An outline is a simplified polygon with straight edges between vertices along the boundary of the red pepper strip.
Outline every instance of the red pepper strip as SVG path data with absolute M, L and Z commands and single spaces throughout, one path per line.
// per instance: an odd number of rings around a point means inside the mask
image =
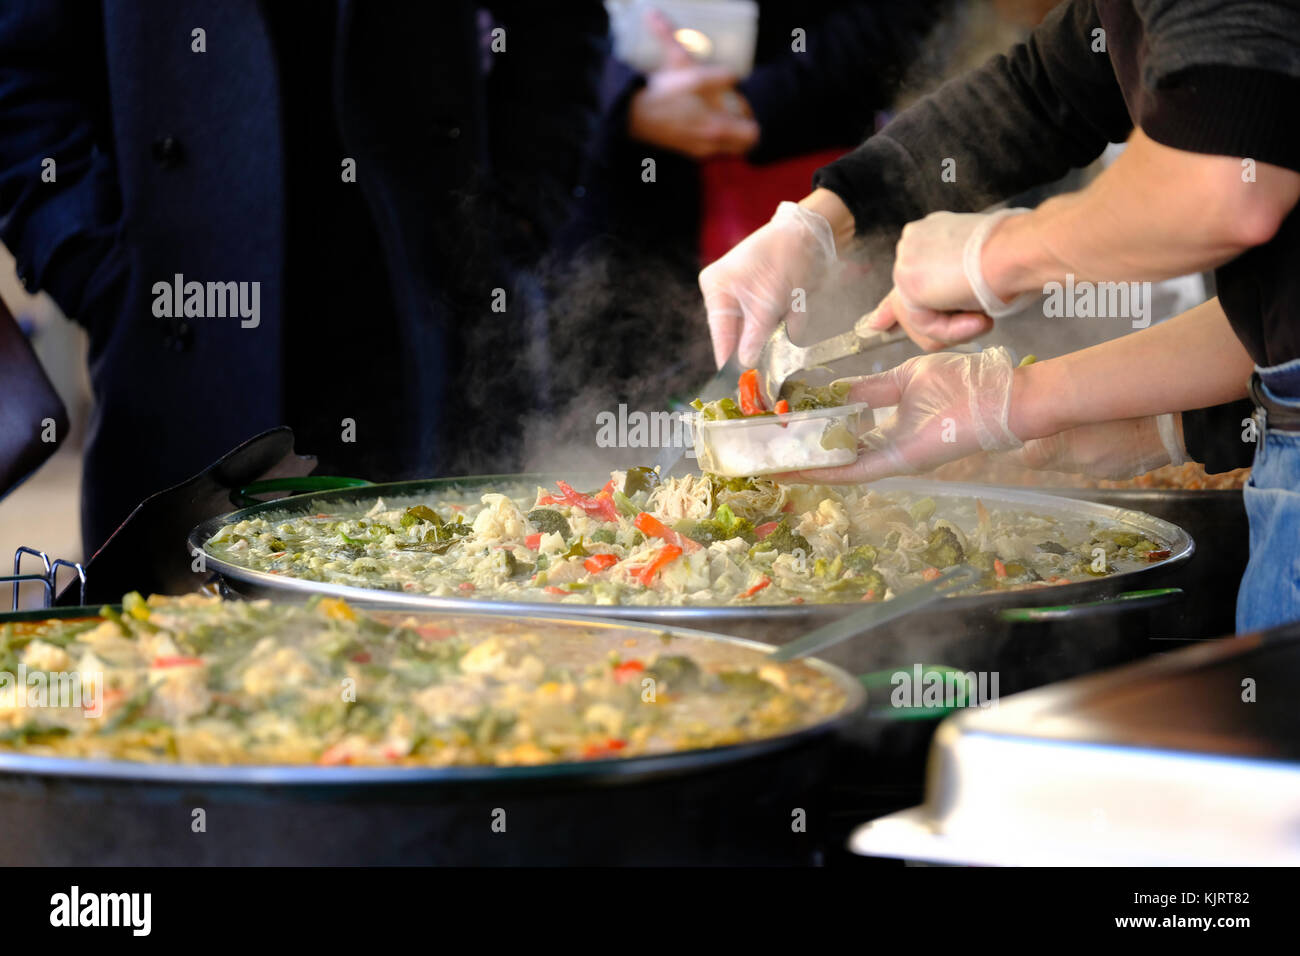
M 763 540 L 775 530 L 779 526 L 777 522 L 768 522 L 755 527 L 755 535 L 758 540 Z
M 928 582 L 936 580 L 942 573 L 939 569 L 932 567 L 925 569 L 922 573 L 922 579 Z
M 613 671 L 614 680 L 618 683 L 625 683 L 629 680 L 633 679 L 635 675 L 645 670 L 644 664 L 638 660 L 631 660 L 614 666 Z
M 751 597 L 771 584 L 771 579 L 765 575 L 758 583 L 751 587 L 743 593 L 742 597 L 746 598 Z
M 618 562 L 619 558 L 616 555 L 607 553 L 600 553 L 588 557 L 584 562 L 584 566 L 588 572 L 594 574 L 599 573 L 611 567 Z
M 749 369 L 740 376 L 738 386 L 739 403 L 742 413 L 747 416 L 752 416 L 760 414 L 765 410 L 759 390 L 757 369 Z
M 634 520 L 634 526 L 648 537 L 658 538 L 679 549 L 679 553 L 697 551 L 702 547 L 696 542 L 672 530 L 648 512 L 640 512 Z
M 624 740 L 615 738 L 611 738 L 603 744 L 588 744 L 583 747 L 582 754 L 585 757 L 596 757 L 607 756 L 611 753 L 624 749 L 628 743 Z
M 579 508 L 592 517 L 599 517 L 607 521 L 618 521 L 618 511 L 612 497 L 612 490 L 607 494 L 612 485 L 612 480 L 595 498 L 580 494 L 565 481 L 557 481 L 557 486 L 560 490 L 560 495 L 547 495 L 538 499 L 538 505 L 553 504 L 567 504 Z
M 774 410 L 777 414 L 786 414 L 790 412 L 790 407 L 788 401 L 784 399 L 781 399 L 776 402 Z
M 558 586 L 547 586 L 543 589 L 545 593 L 556 595 L 568 595 L 570 592 Z
M 594 513 L 587 511 L 594 517 L 601 517 L 604 521 L 616 523 L 619 519 L 619 512 L 610 492 L 602 491 L 593 499 L 599 510 Z
M 371 660 L 371 655 L 367 652 L 359 652 L 359 653 L 352 655 L 350 659 L 354 662 L 361 663 L 369 663 Z
M 1004 563 L 999 559 L 995 558 L 993 564 L 996 577 L 1001 578 L 1005 578 L 1007 575 L 1007 571 Z
M 318 765 L 330 766 L 348 764 L 352 763 L 352 757 L 347 751 L 346 741 L 340 741 L 324 751 L 317 761 Z
M 681 548 L 671 544 L 667 544 L 650 563 L 635 573 L 635 577 L 645 586 L 650 586 L 656 574 L 669 563 L 681 556 L 683 552 Z
M 204 663 L 201 658 L 189 656 L 162 656 L 154 659 L 151 665 L 154 668 L 166 668 L 188 666 L 200 666 Z
M 1147 552 L 1146 557 L 1149 562 L 1153 562 L 1165 559 L 1171 556 L 1171 550 L 1167 549 L 1160 549 Z
M 526 536 L 525 541 L 526 547 L 534 551 L 539 550 L 542 535 L 541 532 Z
M 472 582 L 465 581 L 467 582 L 462 582 L 457 585 L 458 589 L 465 592 L 473 592 L 476 588 Z

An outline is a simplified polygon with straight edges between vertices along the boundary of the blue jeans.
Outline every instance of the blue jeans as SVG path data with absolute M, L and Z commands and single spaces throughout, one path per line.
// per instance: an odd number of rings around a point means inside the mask
M 1250 526 L 1250 559 L 1240 586 L 1236 618 L 1238 634 L 1300 620 L 1300 432 L 1283 432 L 1268 427 L 1258 436 L 1252 475 L 1244 490 L 1244 502 Z M 1269 398 L 1287 406 L 1300 409 L 1300 358 L 1277 366 L 1258 369 L 1264 391 Z

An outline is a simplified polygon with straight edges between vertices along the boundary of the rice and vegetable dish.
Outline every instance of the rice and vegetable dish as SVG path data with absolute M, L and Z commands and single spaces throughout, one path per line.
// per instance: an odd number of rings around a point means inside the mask
M 604 486 L 581 491 L 561 480 L 552 487 L 518 486 L 480 495 L 413 500 L 378 499 L 362 507 L 340 503 L 315 513 L 270 510 L 223 526 L 204 544 L 210 555 L 248 569 L 315 582 L 450 597 L 571 604 L 651 606 L 775 605 L 886 600 L 956 564 L 969 563 L 983 574 L 971 591 L 1040 587 L 1109 575 L 1170 556 L 1166 545 L 1130 528 L 985 506 L 979 499 L 939 497 L 848 487 L 784 485 L 762 478 L 724 479 L 702 474 L 662 479 L 652 468 L 613 472 Z
M 195 596 L 144 599 L 131 593 L 119 611 L 106 607 L 94 618 L 4 624 L 0 629 L 0 671 L 22 678 L 0 686 L 0 748 L 36 755 L 211 764 L 291 764 L 419 766 L 516 765 L 629 757 L 743 743 L 789 733 L 836 715 L 846 704 L 845 691 L 827 674 L 802 662 L 774 663 L 760 649 L 653 630 L 501 618 L 364 613 L 335 598 L 315 598 L 306 605 L 229 602 Z

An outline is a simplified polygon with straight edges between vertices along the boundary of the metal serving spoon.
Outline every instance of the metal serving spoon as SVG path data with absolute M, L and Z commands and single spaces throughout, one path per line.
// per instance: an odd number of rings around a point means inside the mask
M 763 347 L 756 366 L 760 391 L 766 407 L 773 407 L 785 382 L 796 372 L 816 367 L 852 355 L 884 347 L 906 339 L 906 333 L 900 328 L 883 332 L 870 329 L 866 323 L 869 313 L 858 319 L 852 330 L 807 347 L 797 347 L 790 339 L 786 321 L 781 321 Z

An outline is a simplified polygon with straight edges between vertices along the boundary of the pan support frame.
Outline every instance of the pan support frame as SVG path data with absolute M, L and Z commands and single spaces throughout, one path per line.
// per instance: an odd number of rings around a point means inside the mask
M 11 610 L 19 611 L 20 586 L 25 583 L 41 583 L 43 591 L 43 609 L 52 607 L 57 585 L 57 579 L 60 569 L 67 568 L 75 573 L 79 582 L 80 604 L 85 605 L 87 580 L 85 568 L 81 563 L 69 561 L 61 558 L 53 559 L 45 552 L 26 546 L 19 546 L 14 553 L 13 571 L 12 575 L 0 575 L 0 583 L 13 583 Z M 31 556 L 40 560 L 43 569 L 41 573 L 22 573 L 23 556 Z

